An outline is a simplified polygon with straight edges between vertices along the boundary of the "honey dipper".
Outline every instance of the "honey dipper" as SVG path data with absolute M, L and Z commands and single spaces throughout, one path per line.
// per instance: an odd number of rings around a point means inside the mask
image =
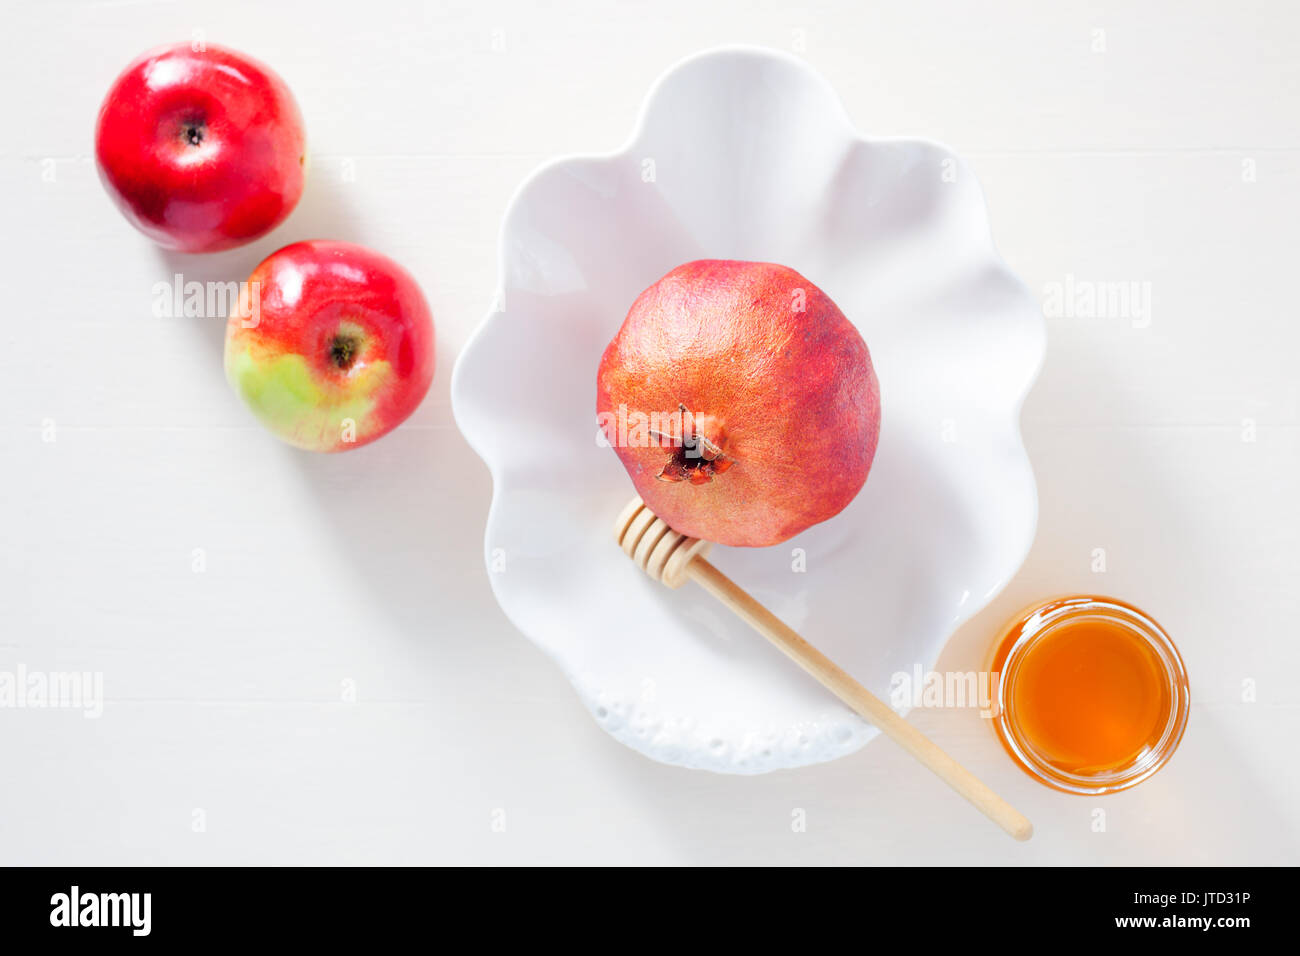
M 712 543 L 675 532 L 637 497 L 622 510 L 615 526 L 615 537 L 622 550 L 652 578 L 675 590 L 691 578 L 802 667 L 843 702 L 891 738 L 1016 840 L 1027 840 L 1032 834 L 1032 823 L 879 699 L 705 559 Z

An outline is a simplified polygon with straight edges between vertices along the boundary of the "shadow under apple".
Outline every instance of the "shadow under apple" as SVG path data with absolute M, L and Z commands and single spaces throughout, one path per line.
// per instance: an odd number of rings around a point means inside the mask
M 372 593 L 375 612 L 386 614 L 398 632 L 414 640 L 437 635 L 451 608 L 492 606 L 496 620 L 484 623 L 481 632 L 439 636 L 479 641 L 510 632 L 500 624 L 484 569 L 483 532 L 492 489 L 488 470 L 471 451 L 452 420 L 448 394 L 452 357 L 439 350 L 438 365 L 429 394 L 409 420 L 370 445 L 327 455 L 284 446 L 284 454 L 292 456 L 308 492 L 316 499 L 322 523 L 337 537 L 339 553 L 352 563 L 357 579 Z

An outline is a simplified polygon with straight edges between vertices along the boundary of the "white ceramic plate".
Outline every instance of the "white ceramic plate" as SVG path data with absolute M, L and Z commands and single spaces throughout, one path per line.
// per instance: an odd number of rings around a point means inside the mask
M 876 732 L 693 584 L 673 592 L 651 581 L 613 544 L 612 523 L 634 488 L 612 450 L 597 443 L 595 376 L 600 357 L 638 293 L 679 263 L 704 257 L 786 263 L 823 288 L 865 335 L 881 383 L 883 424 L 877 456 L 865 488 L 843 514 L 771 549 L 714 549 L 712 561 L 881 697 L 896 672 L 932 667 L 952 630 L 991 600 L 1019 567 L 1033 539 L 1037 512 L 1036 486 L 1018 429 L 1019 408 L 1044 355 L 1044 326 L 1036 305 L 993 248 L 982 193 L 964 162 L 933 142 L 859 137 L 827 83 L 796 58 L 761 50 L 727 48 L 676 65 L 653 86 L 630 144 L 612 155 L 564 158 L 539 170 L 520 188 L 503 222 L 501 276 L 496 305 L 458 359 L 452 389 L 455 416 L 466 437 L 492 470 L 494 495 L 485 538 L 493 592 L 514 625 L 556 659 L 602 728 L 657 761 L 724 772 L 753 773 L 829 760 L 859 748 Z

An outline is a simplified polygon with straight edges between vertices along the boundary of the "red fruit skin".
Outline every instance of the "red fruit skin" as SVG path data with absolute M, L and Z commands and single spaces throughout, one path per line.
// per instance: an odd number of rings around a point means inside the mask
M 305 138 L 300 112 L 286 84 L 268 67 L 238 52 L 211 45 L 197 52 L 187 43 L 152 50 L 131 63 L 115 81 L 100 108 L 95 135 L 95 155 L 101 180 L 121 211 L 139 230 L 164 247 L 185 252 L 210 252 L 235 247 L 264 235 L 286 218 L 300 199 L 305 175 Z
M 255 328 L 243 328 L 239 314 L 232 314 L 228 322 L 227 341 L 269 360 L 286 353 L 303 356 L 318 387 L 328 396 L 344 395 L 355 386 L 354 373 L 382 361 L 389 364 L 392 374 L 377 391 L 363 396 L 374 401 L 374 410 L 350 443 L 340 440 L 336 431 L 327 446 L 300 445 L 321 451 L 344 451 L 363 446 L 387 434 L 415 411 L 429 390 L 436 364 L 435 331 L 428 303 L 413 276 L 394 260 L 360 245 L 331 239 L 296 242 L 277 251 L 257 266 L 247 281 L 259 289 L 260 307 Z M 339 370 L 331 360 L 330 342 L 343 324 L 360 327 L 365 341 L 350 371 Z
M 597 418 L 647 506 L 679 533 L 731 546 L 765 546 L 778 543 L 842 511 L 864 486 L 877 445 L 880 421 L 879 387 L 865 341 L 827 295 L 799 273 L 778 264 L 703 259 L 676 268 L 639 295 L 601 361 L 597 377 Z M 637 441 L 636 427 L 619 427 L 634 412 L 671 412 L 681 404 L 689 411 L 686 430 L 708 439 L 693 457 L 683 458 L 680 429 L 670 442 Z

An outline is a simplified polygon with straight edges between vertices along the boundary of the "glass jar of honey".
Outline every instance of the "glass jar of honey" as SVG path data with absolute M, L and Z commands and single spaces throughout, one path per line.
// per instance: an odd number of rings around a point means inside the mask
M 1169 760 L 1184 734 L 1189 712 L 1189 685 L 1183 661 L 1169 637 L 1155 621 L 1131 605 L 1106 597 L 1075 596 L 1055 599 L 1036 606 L 1016 617 L 995 644 L 990 670 L 1000 675 L 994 728 L 1009 753 L 1031 776 L 1056 789 L 1075 794 L 1102 794 L 1126 789 L 1150 777 Z

